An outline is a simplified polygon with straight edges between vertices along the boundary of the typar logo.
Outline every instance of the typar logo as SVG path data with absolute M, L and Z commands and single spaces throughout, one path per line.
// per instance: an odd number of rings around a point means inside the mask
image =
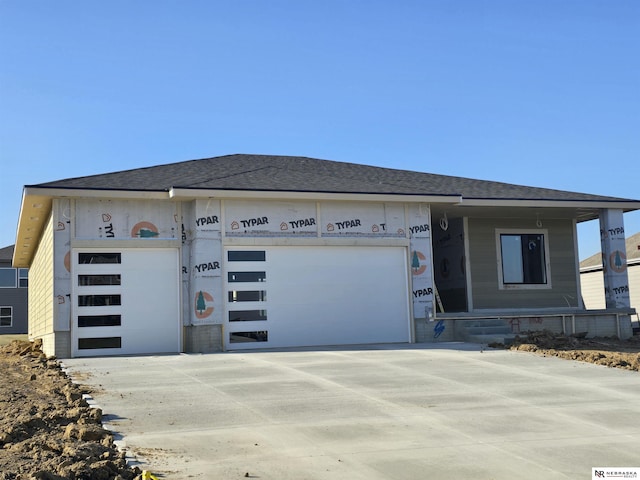
M 70 251 L 67 251 L 63 259 L 63 262 L 64 266 L 68 273 L 69 272 L 70 272 L 71 255 Z
M 213 303 L 213 297 L 208 292 L 200 291 L 196 294 L 195 301 L 195 314 L 197 318 L 202 319 L 206 318 L 212 314 L 214 310 Z
M 427 267 L 425 262 L 426 258 L 424 254 L 421 252 L 414 250 L 412 254 L 411 269 L 414 276 L 422 275 L 426 270 Z
M 617 250 L 612 252 L 610 256 L 610 265 L 611 269 L 617 273 L 621 273 L 625 271 L 627 267 L 626 262 L 626 255 L 622 252 Z
M 153 224 L 149 222 L 143 221 L 138 223 L 132 228 L 131 233 L 132 238 L 154 238 L 159 235 L 158 228 Z

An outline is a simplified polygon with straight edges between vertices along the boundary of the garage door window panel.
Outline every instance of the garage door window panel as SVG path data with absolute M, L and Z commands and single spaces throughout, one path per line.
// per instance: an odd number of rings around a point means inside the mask
M 227 252 L 227 258 L 229 262 L 262 262 L 266 261 L 266 252 L 263 250 L 256 251 L 252 250 L 231 250 Z
M 267 321 L 267 311 L 263 309 L 257 309 L 255 310 L 245 310 L 229 311 L 228 314 L 229 322 L 259 321 Z
M 78 286 L 117 286 L 121 285 L 121 274 L 93 274 L 91 275 L 78 275 Z
M 122 347 L 122 341 L 121 337 L 96 337 L 92 338 L 82 338 L 78 339 L 78 350 L 104 349 L 118 349 Z
M 246 332 L 231 332 L 229 335 L 229 342 L 233 344 L 234 343 L 245 343 L 268 342 L 268 331 L 248 331 Z
M 121 295 L 113 295 L 108 294 L 104 295 L 78 295 L 78 307 L 91 307 L 114 306 L 121 305 Z
M 244 291 L 233 290 L 228 292 L 228 301 L 232 303 L 239 302 L 262 302 L 266 301 L 266 291 L 262 290 L 258 290 Z
M 98 327 L 121 326 L 121 315 L 117 314 L 108 314 L 106 315 L 84 315 L 78 316 L 78 325 L 80 328 L 87 327 Z
M 228 283 L 257 283 L 266 282 L 266 272 L 262 271 L 255 271 L 239 272 L 228 272 Z
M 122 264 L 122 257 L 121 253 L 108 252 L 106 253 L 103 252 L 99 253 L 78 253 L 78 264 Z

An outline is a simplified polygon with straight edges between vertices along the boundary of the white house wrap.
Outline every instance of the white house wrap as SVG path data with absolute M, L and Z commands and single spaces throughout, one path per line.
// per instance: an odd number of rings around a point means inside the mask
M 490 331 L 536 328 L 628 337 L 632 332 L 625 259 L 623 213 L 640 208 L 640 201 L 299 157 L 238 154 L 25 186 L 13 259 L 15 268 L 29 268 L 29 335 L 43 340 L 44 353 L 61 357 L 172 352 L 214 352 L 223 350 L 384 343 L 429 342 L 465 339 L 466 326 L 491 322 Z M 607 310 L 590 312 L 580 304 L 576 223 L 601 217 L 602 247 L 606 268 Z
M 428 205 L 414 205 L 409 208 L 410 256 L 410 265 L 412 284 L 412 290 L 413 312 L 414 318 L 422 318 L 431 320 L 435 314 L 434 307 L 435 292 L 433 286 L 433 269 L 431 241 L 430 211 Z
M 604 210 L 601 214 L 600 219 L 605 293 L 605 299 L 607 308 L 630 308 L 629 288 L 623 216 L 622 210 Z

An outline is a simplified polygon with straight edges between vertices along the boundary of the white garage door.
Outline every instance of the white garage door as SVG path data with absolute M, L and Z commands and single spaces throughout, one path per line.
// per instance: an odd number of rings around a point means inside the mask
M 179 270 L 177 249 L 162 249 L 75 249 L 72 254 L 73 300 L 72 356 L 80 356 L 180 352 Z
M 235 349 L 404 342 L 410 341 L 409 296 L 405 247 L 271 247 L 255 248 L 231 248 L 226 251 L 226 290 L 227 310 L 225 344 L 228 349 Z

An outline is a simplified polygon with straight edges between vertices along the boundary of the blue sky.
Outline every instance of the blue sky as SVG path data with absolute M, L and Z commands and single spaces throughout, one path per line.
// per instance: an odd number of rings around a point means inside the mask
M 14 243 L 23 186 L 61 179 L 234 153 L 297 155 L 621 197 L 639 199 L 640 105 L 640 0 L 385 0 L 216 0 L 112 0 L 108 2 L 17 0 L 0 0 L 0 222 L 0 247 Z M 599 251 L 598 223 L 579 226 L 581 259 Z M 625 215 L 626 235 L 640 231 L 640 211 Z

